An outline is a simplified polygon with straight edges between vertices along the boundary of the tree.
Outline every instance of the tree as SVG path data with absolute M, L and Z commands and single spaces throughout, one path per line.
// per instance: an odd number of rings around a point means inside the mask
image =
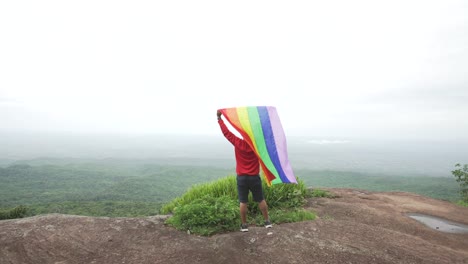
M 468 164 L 464 164 L 463 168 L 460 164 L 456 164 L 455 167 L 456 169 L 452 171 L 452 173 L 456 179 L 456 180 L 460 185 L 460 193 L 464 202 L 468 202 Z

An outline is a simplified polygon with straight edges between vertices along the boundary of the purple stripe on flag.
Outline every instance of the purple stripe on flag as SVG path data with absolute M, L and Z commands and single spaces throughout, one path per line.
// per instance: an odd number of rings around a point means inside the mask
M 279 160 L 282 168 L 283 168 L 285 175 L 291 183 L 297 183 L 296 179 L 292 170 L 287 154 L 287 148 L 286 139 L 279 117 L 275 107 L 267 106 L 268 111 L 270 119 L 270 122 L 273 133 Z

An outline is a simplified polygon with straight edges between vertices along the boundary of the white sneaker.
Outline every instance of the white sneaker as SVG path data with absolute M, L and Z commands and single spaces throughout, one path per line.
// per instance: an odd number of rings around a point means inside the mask
M 243 232 L 248 232 L 248 225 L 246 224 L 241 224 L 240 231 Z

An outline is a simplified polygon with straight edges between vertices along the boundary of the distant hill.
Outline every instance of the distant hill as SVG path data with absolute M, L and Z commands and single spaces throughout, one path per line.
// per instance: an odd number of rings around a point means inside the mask
M 223 167 L 213 159 L 213 166 L 199 165 L 194 159 L 192 165 L 187 165 L 188 161 L 156 159 L 132 160 L 108 159 L 52 159 L 48 158 L 20 161 L 0 169 L 0 209 L 8 209 L 21 205 L 28 206 L 30 214 L 60 213 L 93 216 L 129 217 L 136 216 L 147 216 L 157 214 L 163 204 L 181 195 L 193 185 L 209 182 L 235 173 L 234 165 Z M 370 174 L 344 171 L 296 169 L 296 176 L 300 177 L 308 187 L 320 188 L 324 187 L 329 188 L 343 187 L 364 189 L 374 191 L 406 191 L 428 196 L 434 198 L 455 201 L 459 199 L 457 182 L 452 178 L 438 177 L 396 176 L 381 174 Z
M 234 164 L 234 155 L 232 145 L 228 143 L 219 131 L 213 131 L 213 135 L 201 135 L 191 134 L 187 131 L 180 134 L 106 134 L 25 132 L 9 133 L 0 131 L 0 166 L 8 165 L 15 161 L 42 158 L 62 159 L 133 160 L 160 160 L 180 165 L 222 166 L 225 168 Z M 406 176 L 452 177 L 450 173 L 456 163 L 465 163 L 468 156 L 468 142 L 463 142 L 457 139 L 423 140 L 404 140 L 371 138 L 326 138 L 310 136 L 287 136 L 288 155 L 293 169 L 331 170 Z

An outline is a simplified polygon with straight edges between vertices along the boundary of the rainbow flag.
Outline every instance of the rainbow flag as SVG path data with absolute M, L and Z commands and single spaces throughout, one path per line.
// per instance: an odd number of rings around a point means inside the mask
M 259 158 L 264 177 L 268 185 L 282 183 L 298 183 L 295 177 L 288 158 L 286 139 L 276 108 L 272 106 L 248 106 L 246 107 L 240 107 L 219 109 L 225 118 L 242 136 L 255 152 Z

